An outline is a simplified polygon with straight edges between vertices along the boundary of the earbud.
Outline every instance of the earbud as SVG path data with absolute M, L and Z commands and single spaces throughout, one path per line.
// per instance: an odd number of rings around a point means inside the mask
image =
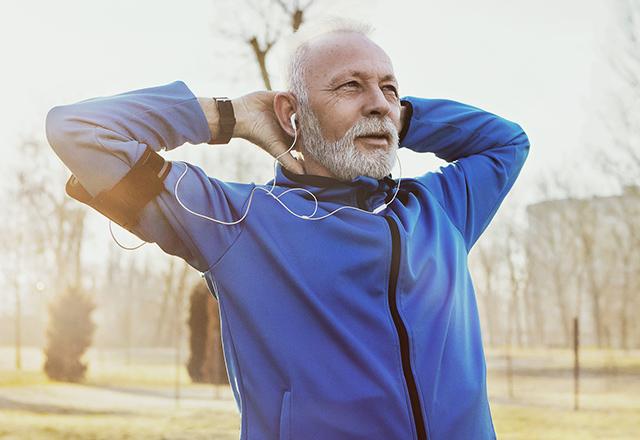
M 400 176 L 394 194 L 390 201 L 377 207 L 371 212 L 356 207 L 344 205 L 325 215 L 318 217 L 314 217 L 319 205 L 318 200 L 312 192 L 304 188 L 290 188 L 282 192 L 277 196 L 272 193 L 276 186 L 276 163 L 279 158 L 294 148 L 297 139 L 296 112 L 290 116 L 290 120 L 294 133 L 294 141 L 287 151 L 282 153 L 274 159 L 274 179 L 270 190 L 254 185 L 248 200 L 247 207 L 242 217 L 237 220 L 231 222 L 227 222 L 207 216 L 189 209 L 182 201 L 178 194 L 178 188 L 182 180 L 188 172 L 189 167 L 186 163 L 182 162 L 185 168 L 177 180 L 174 187 L 174 196 L 181 207 L 186 211 L 193 215 L 209 221 L 224 225 L 234 225 L 243 221 L 248 214 L 250 209 L 253 196 L 256 190 L 261 190 L 283 206 L 289 213 L 298 218 L 305 220 L 321 220 L 330 216 L 343 209 L 350 209 L 364 212 L 368 214 L 376 215 L 384 211 L 396 197 L 400 188 L 400 183 L 402 180 L 402 166 L 396 151 L 396 155 L 397 160 L 400 170 Z M 300 215 L 294 212 L 280 200 L 281 196 L 290 191 L 296 190 L 304 191 L 309 194 L 313 199 L 315 203 L 315 207 L 313 211 L 310 215 Z M 143 241 L 140 245 L 131 248 L 123 246 L 116 238 L 111 228 L 111 222 L 109 222 L 109 227 L 112 237 L 121 248 L 128 250 L 133 250 L 138 248 L 147 243 Z
M 176 199 L 180 206 L 186 211 L 200 218 L 220 224 L 227 225 L 234 225 L 239 223 L 245 219 L 249 212 L 254 194 L 256 190 L 260 190 L 264 192 L 285 208 L 289 213 L 298 218 L 305 220 L 321 220 L 330 216 L 343 209 L 350 209 L 360 211 L 369 214 L 377 215 L 385 210 L 395 199 L 398 193 L 402 179 L 402 165 L 396 151 L 396 156 L 399 168 L 400 175 L 393 196 L 389 202 L 379 205 L 371 212 L 352 206 L 345 205 L 339 207 L 331 212 L 319 217 L 314 217 L 319 207 L 319 203 L 317 198 L 314 193 L 304 188 L 294 187 L 281 192 L 281 193 L 275 196 L 273 192 L 276 187 L 276 177 L 277 179 L 276 165 L 279 158 L 283 155 L 289 153 L 294 147 L 297 139 L 296 112 L 290 116 L 290 120 L 294 133 L 294 140 L 288 150 L 275 157 L 274 162 L 274 176 L 272 186 L 269 190 L 260 186 L 254 185 L 248 200 L 247 206 L 245 211 L 241 218 L 231 222 L 227 222 L 207 216 L 189 209 L 180 198 L 178 194 L 178 189 L 181 182 L 189 170 L 189 166 L 184 162 L 184 170 L 178 178 L 175 184 L 173 192 Z M 301 215 L 293 211 L 279 198 L 288 192 L 296 190 L 306 192 L 314 200 L 315 208 L 311 214 Z

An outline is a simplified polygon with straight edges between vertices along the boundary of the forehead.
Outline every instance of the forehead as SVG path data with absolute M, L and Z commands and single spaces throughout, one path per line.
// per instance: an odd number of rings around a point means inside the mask
M 365 36 L 355 33 L 336 33 L 321 37 L 309 43 L 307 59 L 306 74 L 307 83 L 310 88 L 327 84 L 340 77 L 357 74 L 366 78 L 381 79 L 393 76 L 393 69 L 391 61 L 387 54 L 377 45 Z

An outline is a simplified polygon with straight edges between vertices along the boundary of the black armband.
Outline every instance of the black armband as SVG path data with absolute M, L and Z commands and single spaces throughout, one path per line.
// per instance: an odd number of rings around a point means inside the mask
M 159 194 L 163 188 L 163 182 L 171 168 L 171 163 L 164 160 L 158 153 L 147 147 L 144 153 L 127 174 L 109 190 L 102 191 L 94 197 L 83 187 L 76 177 L 72 175 L 67 182 L 65 190 L 69 196 L 90 206 L 129 231 L 139 222 L 141 212 L 145 205 Z

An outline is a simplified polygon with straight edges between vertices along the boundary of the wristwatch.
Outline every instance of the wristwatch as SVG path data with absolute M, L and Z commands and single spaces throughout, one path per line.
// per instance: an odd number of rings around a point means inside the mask
M 217 107 L 219 115 L 219 122 L 218 124 L 219 128 L 218 133 L 215 133 L 209 143 L 212 144 L 227 144 L 230 140 L 233 134 L 236 121 L 234 112 L 231 100 L 227 97 L 213 97 Z

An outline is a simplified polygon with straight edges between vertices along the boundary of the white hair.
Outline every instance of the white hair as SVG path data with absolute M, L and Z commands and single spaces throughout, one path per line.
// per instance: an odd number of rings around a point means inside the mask
M 355 33 L 367 37 L 373 32 L 373 27 L 369 24 L 341 18 L 331 18 L 316 24 L 303 26 L 293 37 L 293 48 L 292 48 L 288 66 L 287 77 L 288 90 L 295 96 L 300 104 L 306 104 L 308 100 L 306 78 L 306 67 L 309 57 L 309 50 L 311 41 L 322 36 L 339 33 Z
M 326 139 L 319 121 L 308 101 L 308 86 L 306 81 L 311 44 L 315 39 L 331 34 L 354 33 L 369 38 L 374 29 L 368 24 L 340 19 L 333 19 L 311 27 L 308 26 L 294 36 L 296 40 L 291 52 L 287 75 L 289 91 L 295 96 L 298 103 L 297 110 L 299 137 L 302 145 L 298 147 L 299 151 L 309 156 L 322 165 L 339 180 L 350 181 L 361 174 L 380 179 L 390 174 L 395 162 L 395 154 L 398 148 L 398 133 L 396 127 L 388 116 L 380 117 L 374 116 L 362 119 L 355 123 L 340 139 L 333 141 Z M 385 133 L 389 142 L 389 149 L 377 148 L 371 151 L 360 151 L 355 144 L 355 139 L 360 136 Z

